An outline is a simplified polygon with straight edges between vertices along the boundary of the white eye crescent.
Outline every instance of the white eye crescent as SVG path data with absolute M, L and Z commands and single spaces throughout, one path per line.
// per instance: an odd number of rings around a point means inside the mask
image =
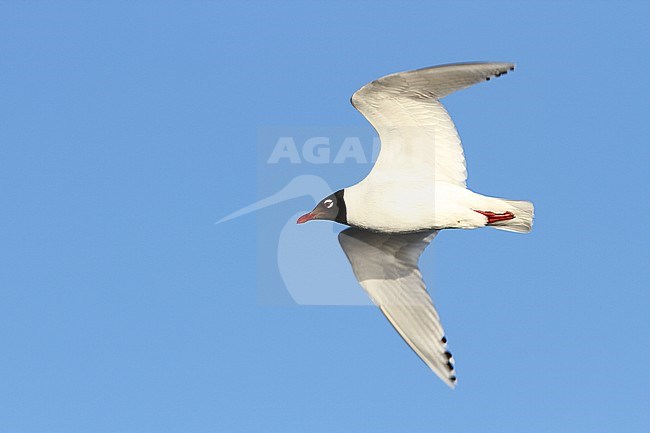
M 324 206 L 329 209 L 330 208 L 333 206 L 333 201 L 330 199 L 328 199 L 323 202 L 323 204 Z

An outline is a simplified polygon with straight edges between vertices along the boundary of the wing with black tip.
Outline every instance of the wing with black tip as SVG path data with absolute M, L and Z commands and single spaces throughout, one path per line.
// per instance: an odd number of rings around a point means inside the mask
M 460 63 L 427 68 L 387 75 L 362 87 L 351 98 L 352 105 L 373 125 L 381 138 L 381 150 L 375 165 L 367 178 L 376 177 L 393 180 L 405 176 L 446 182 L 465 187 L 467 176 L 466 165 L 461 141 L 453 121 L 439 100 L 453 92 L 507 73 L 515 68 L 513 63 Z
M 356 278 L 374 302 L 405 341 L 426 364 L 451 388 L 455 388 L 456 378 L 451 354 L 446 347 L 446 340 L 439 316 L 427 291 L 418 266 L 419 257 L 437 234 L 438 230 L 404 234 L 389 234 L 372 232 L 355 228 L 349 228 L 339 233 L 339 241 L 352 266 Z

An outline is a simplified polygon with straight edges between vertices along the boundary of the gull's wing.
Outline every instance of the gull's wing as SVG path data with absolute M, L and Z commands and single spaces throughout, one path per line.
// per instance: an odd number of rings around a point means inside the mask
M 372 232 L 355 228 L 349 228 L 339 233 L 339 241 L 352 266 L 354 274 L 359 282 L 401 336 L 424 362 L 450 387 L 455 387 L 456 380 L 451 353 L 446 350 L 446 338 L 437 312 L 427 291 L 418 267 L 419 258 L 421 254 L 437 234 L 437 230 L 403 234 L 391 234 Z
M 395 179 L 405 175 L 438 181 L 444 181 L 465 187 L 467 175 L 464 155 L 459 136 L 453 122 L 439 99 L 453 92 L 507 73 L 515 68 L 513 63 L 465 63 L 444 65 L 388 75 L 366 85 L 353 94 L 351 101 L 353 106 L 366 117 L 380 135 L 382 149 L 369 177 L 378 176 L 389 179 Z

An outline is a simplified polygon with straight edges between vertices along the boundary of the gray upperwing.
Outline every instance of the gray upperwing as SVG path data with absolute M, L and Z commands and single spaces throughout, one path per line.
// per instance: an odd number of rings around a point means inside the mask
M 438 232 L 437 230 L 403 234 L 394 234 L 378 233 L 355 228 L 349 228 L 339 233 L 339 241 L 352 266 L 355 276 L 372 300 L 380 309 L 401 336 L 424 362 L 450 387 L 455 388 L 456 380 L 451 354 L 446 350 L 446 340 L 439 316 L 427 291 L 418 266 L 419 257 Z

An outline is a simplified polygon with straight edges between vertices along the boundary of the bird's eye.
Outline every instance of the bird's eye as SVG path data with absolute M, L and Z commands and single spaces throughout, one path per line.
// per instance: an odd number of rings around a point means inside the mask
M 323 202 L 323 204 L 324 206 L 329 209 L 330 208 L 333 206 L 333 201 L 330 199 L 328 199 Z

